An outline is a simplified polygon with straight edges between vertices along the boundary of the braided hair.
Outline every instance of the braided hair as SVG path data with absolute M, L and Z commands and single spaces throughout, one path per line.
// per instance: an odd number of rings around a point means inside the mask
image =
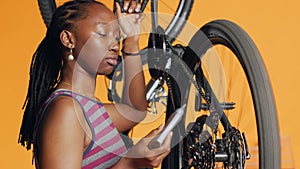
M 26 108 L 25 109 L 19 135 L 18 143 L 27 148 L 27 150 L 31 149 L 31 145 L 33 144 L 34 137 L 33 139 L 34 126 L 36 122 L 36 118 L 38 117 L 40 107 L 45 100 L 54 90 L 57 85 L 61 80 L 61 76 L 60 72 L 62 68 L 63 64 L 63 56 L 65 51 L 67 50 L 60 41 L 60 33 L 64 30 L 74 30 L 74 23 L 87 17 L 88 13 L 87 6 L 95 4 L 104 5 L 99 2 L 91 0 L 74 0 L 76 1 L 65 2 L 62 6 L 58 7 L 52 17 L 51 22 L 47 30 L 45 38 L 42 40 L 37 49 L 33 54 L 30 68 L 30 77 L 27 95 L 22 109 Z

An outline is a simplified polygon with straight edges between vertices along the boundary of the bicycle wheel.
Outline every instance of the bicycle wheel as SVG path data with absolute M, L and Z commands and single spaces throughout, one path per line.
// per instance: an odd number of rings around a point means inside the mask
M 189 44 L 189 48 L 184 57 L 188 60 L 195 60 L 190 56 L 197 55 L 201 60 L 201 66 L 195 71 L 197 83 L 202 86 L 202 91 L 206 93 L 211 97 L 215 96 L 223 110 L 223 112 L 230 124 L 240 132 L 245 134 L 246 137 L 240 136 L 240 140 L 234 143 L 240 145 L 239 149 L 247 149 L 251 156 L 250 160 L 245 160 L 245 150 L 241 151 L 234 150 L 233 148 L 225 148 L 224 159 L 220 159 L 220 154 L 213 154 L 218 148 L 219 141 L 225 138 L 224 133 L 226 127 L 219 123 L 218 128 L 211 132 L 207 140 L 199 142 L 203 138 L 199 135 L 195 138 L 197 130 L 205 131 L 207 127 L 207 119 L 211 113 L 208 110 L 206 98 L 199 102 L 189 96 L 188 104 L 196 104 L 194 113 L 188 110 L 187 115 L 199 116 L 196 122 L 190 123 L 197 127 L 188 128 L 191 130 L 183 142 L 179 145 L 183 148 L 178 152 L 173 151 L 171 155 L 173 159 L 167 159 L 168 163 L 163 168 L 243 168 L 280 169 L 280 141 L 276 108 L 271 86 L 265 66 L 259 52 L 254 43 L 244 30 L 232 22 L 225 20 L 217 20 L 206 24 L 195 34 Z M 232 137 L 226 141 L 230 146 L 233 139 Z M 240 146 L 245 139 L 248 146 Z M 191 88 L 190 93 L 193 94 L 195 89 Z M 180 164 L 173 164 L 180 159 Z M 242 165 L 242 161 L 247 161 Z M 178 154 L 182 154 L 181 158 Z
M 170 4 L 165 3 L 167 2 L 154 0 L 150 2 L 155 5 L 151 5 L 148 2 L 148 4 L 145 9 L 145 12 L 149 12 L 153 11 L 158 14 L 157 19 L 156 18 L 157 22 L 156 24 L 161 25 L 165 25 L 164 30 L 165 28 L 166 35 L 170 36 L 170 42 L 173 42 L 180 32 L 185 24 L 185 23 L 189 16 L 193 5 L 194 0 L 177 0 Z M 68 0 L 38 0 L 38 3 L 41 14 L 45 24 L 48 27 L 51 21 L 52 15 L 54 12 L 57 6 L 62 4 Z M 167 20 L 163 17 L 159 17 L 159 13 L 165 14 L 172 15 L 172 19 L 171 20 Z M 111 3 L 111 0 L 107 2 Z

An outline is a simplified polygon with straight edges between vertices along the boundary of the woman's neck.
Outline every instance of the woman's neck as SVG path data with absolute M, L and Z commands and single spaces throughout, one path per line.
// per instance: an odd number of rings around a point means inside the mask
M 95 98 L 95 93 L 96 79 L 96 75 L 93 77 L 85 71 L 81 70 L 77 70 L 73 69 L 63 68 L 62 73 L 62 78 L 57 88 L 64 88 L 72 91 L 77 92 L 81 94 L 86 96 Z

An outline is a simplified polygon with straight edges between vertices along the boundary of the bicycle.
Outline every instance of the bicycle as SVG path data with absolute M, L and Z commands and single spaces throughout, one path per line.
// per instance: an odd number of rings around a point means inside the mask
M 191 106 L 187 106 L 185 117 L 174 131 L 173 140 L 174 145 L 169 156 L 164 160 L 161 168 L 167 169 L 186 168 L 243 168 L 278 169 L 280 165 L 280 146 L 276 107 L 269 78 L 260 54 L 253 41 L 243 29 L 233 22 L 226 20 L 214 20 L 201 27 L 193 37 L 187 46 L 172 44 L 183 27 L 188 17 L 194 1 L 181 0 L 173 18 L 166 28 L 162 28 L 158 22 L 159 11 L 158 7 L 162 1 L 151 0 L 152 31 L 149 36 L 148 47 L 142 50 L 141 54 L 147 56 L 143 63 L 148 64 L 151 79 L 147 86 L 147 97 L 152 113 L 158 113 L 155 107 L 158 102 L 166 105 L 166 120 L 178 108 L 183 104 L 194 105 L 191 112 Z M 51 15 L 55 8 L 55 0 L 38 0 L 40 8 L 46 25 L 50 22 Z M 122 77 L 120 71 L 116 70 L 110 77 L 109 99 L 118 102 L 119 96 L 115 85 Z M 186 123 L 188 116 L 193 116 L 191 123 Z M 146 7 L 148 0 L 146 0 L 141 3 Z M 214 64 L 213 68 L 208 64 Z M 166 103 L 162 100 L 166 98 Z M 257 131 L 251 130 L 253 127 Z

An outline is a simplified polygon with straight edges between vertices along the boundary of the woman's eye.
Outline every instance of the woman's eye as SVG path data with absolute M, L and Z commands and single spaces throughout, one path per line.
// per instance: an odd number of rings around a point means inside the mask
M 97 32 L 97 34 L 101 37 L 106 37 L 108 35 L 106 34 Z

